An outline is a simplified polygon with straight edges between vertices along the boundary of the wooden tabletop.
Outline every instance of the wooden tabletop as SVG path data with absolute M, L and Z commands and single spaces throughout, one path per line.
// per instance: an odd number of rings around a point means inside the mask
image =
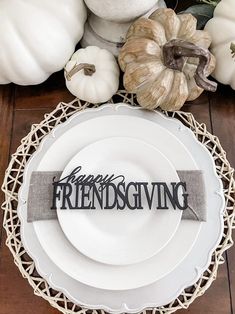
M 40 122 L 43 118 L 44 114 L 52 110 L 61 101 L 67 102 L 73 99 L 73 96 L 66 90 L 62 73 L 57 73 L 51 77 L 48 81 L 40 85 L 32 87 L 23 87 L 12 85 L 0 86 L 0 179 L 2 183 L 4 172 L 8 164 L 10 156 L 16 149 L 20 143 L 21 138 L 25 136 L 29 131 L 32 124 Z M 0 314 L 45 314 L 60 313 L 51 307 L 47 302 L 33 294 L 33 291 L 27 280 L 22 278 L 20 273 L 14 263 L 12 255 L 5 245 L 6 236 L 2 226 L 2 218 L 3 214 L 1 211 L 0 254 Z M 218 91 L 214 94 L 210 94 L 204 93 L 200 98 L 193 102 L 185 105 L 184 110 L 192 113 L 199 122 L 203 122 L 207 125 L 207 129 L 219 137 L 223 147 L 227 152 L 227 156 L 231 164 L 235 166 L 235 91 L 227 87 L 219 86 Z M 235 314 L 235 246 L 225 254 L 225 263 L 219 267 L 218 277 L 204 296 L 199 298 L 186 310 L 178 311 L 177 313 L 206 314 Z M 1 192 L 0 198 L 1 204 L 5 196 Z

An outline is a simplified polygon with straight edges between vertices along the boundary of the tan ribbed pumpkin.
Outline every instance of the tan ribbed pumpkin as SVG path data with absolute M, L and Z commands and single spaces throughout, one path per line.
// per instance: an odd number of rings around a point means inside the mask
M 157 9 L 149 18 L 141 18 L 132 24 L 127 34 L 126 42 L 122 48 L 119 55 L 119 62 L 121 69 L 125 72 L 124 77 L 124 85 L 127 91 L 136 93 L 139 104 L 148 109 L 153 109 L 160 106 L 162 109 L 171 111 L 180 109 L 187 100 L 195 100 L 204 90 L 215 91 L 217 84 L 208 80 L 207 76 L 211 74 L 215 67 L 215 59 L 208 49 L 211 42 L 210 36 L 206 31 L 196 30 L 197 20 L 190 14 L 184 14 L 176 15 L 172 9 Z

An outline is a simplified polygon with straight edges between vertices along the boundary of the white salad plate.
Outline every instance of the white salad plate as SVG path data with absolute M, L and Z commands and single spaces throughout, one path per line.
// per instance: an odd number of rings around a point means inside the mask
M 102 263 L 114 265 L 126 265 L 141 262 L 153 256 L 158 252 L 168 243 L 175 233 L 181 220 L 182 210 L 176 210 L 169 204 L 169 210 L 158 210 L 152 207 L 148 208 L 147 200 L 142 196 L 142 210 L 133 210 L 129 209 L 117 210 L 117 206 L 113 209 L 105 209 L 101 210 L 97 198 L 92 205 L 97 210 L 87 209 L 67 210 L 61 209 L 61 202 L 58 201 L 57 214 L 60 225 L 65 235 L 75 248 L 88 257 Z M 77 167 L 81 167 L 77 176 L 85 176 L 88 178 L 89 175 L 106 177 L 113 176 L 111 183 L 117 184 L 124 181 L 126 185 L 131 182 L 165 182 L 169 187 L 171 182 L 179 182 L 180 180 L 174 167 L 164 155 L 152 145 L 146 143 L 142 141 L 126 137 L 111 137 L 91 144 L 79 151 L 70 161 L 66 166 L 62 174 L 61 179 L 69 176 Z M 113 206 L 115 199 L 112 186 L 109 190 L 108 206 Z M 74 188 L 70 198 L 72 203 L 76 200 L 75 190 Z M 135 202 L 134 195 L 130 199 L 130 205 L 133 206 Z M 90 201 L 85 198 L 84 206 L 88 207 Z M 129 192 L 135 193 L 132 187 Z M 101 199 L 105 199 L 105 192 Z M 183 203 L 181 194 L 181 203 Z M 124 202 L 121 200 L 120 205 Z
M 34 259 L 39 274 L 46 279 L 53 288 L 62 291 L 74 302 L 88 308 L 100 308 L 114 313 L 129 312 L 138 312 L 147 307 L 155 307 L 169 303 L 177 297 L 183 289 L 195 283 L 209 264 L 213 251 L 219 243 L 223 233 L 223 218 L 224 200 L 222 184 L 217 175 L 213 159 L 205 147 L 199 142 L 191 131 L 176 119 L 168 118 L 158 112 L 148 112 L 139 107 L 132 107 L 125 104 L 109 104 L 96 109 L 89 109 L 74 115 L 65 123 L 55 128 L 51 134 L 45 137 L 36 153 L 31 158 L 25 169 L 24 182 L 19 194 L 19 200 L 18 213 L 21 220 L 21 234 L 23 243 L 30 256 Z M 56 231 L 61 232 L 57 222 L 41 222 L 27 223 L 27 198 L 30 174 L 34 170 L 63 170 L 70 159 L 77 151 L 79 147 L 74 147 L 74 143 L 71 139 L 59 159 L 57 153 L 53 152 L 53 142 L 59 143 L 62 134 L 67 134 L 71 128 L 78 126 L 82 127 L 79 139 L 80 149 L 97 140 L 113 136 L 113 131 L 110 125 L 101 124 L 108 121 L 115 116 L 119 122 L 119 136 L 126 136 L 123 121 L 125 117 L 134 122 L 128 126 L 134 138 L 138 138 L 158 147 L 158 142 L 164 142 L 161 150 L 178 170 L 199 169 L 203 170 L 206 182 L 211 182 L 207 186 L 207 192 L 208 218 L 206 223 L 200 223 L 192 221 L 182 221 L 175 235 L 166 247 L 155 256 L 157 256 L 172 245 L 173 252 L 169 251 L 167 257 L 161 266 L 163 269 L 168 262 L 176 257 L 175 265 L 172 270 L 151 284 L 137 289 L 118 291 L 99 289 L 89 286 L 70 277 L 67 272 L 61 271 L 61 265 L 56 264 L 43 239 L 46 235 L 50 236 L 48 241 L 52 241 Z M 162 138 L 155 128 L 155 124 L 168 130 Z M 147 122 L 149 134 L 145 130 L 141 128 L 140 121 Z M 185 254 L 177 264 L 177 256 L 184 248 Z M 86 125 L 91 120 L 100 122 L 91 128 Z M 189 151 L 193 152 L 198 168 L 190 155 Z M 64 257 L 67 253 L 67 243 L 63 242 L 65 252 Z M 101 123 L 99 119 L 107 116 L 106 120 Z M 103 134 L 96 135 L 99 127 Z M 43 160 L 45 151 L 47 155 L 47 161 Z M 144 264 L 141 273 L 148 265 Z M 128 280 L 133 278 L 125 277 L 124 282 Z M 77 268 L 82 267 L 77 262 Z M 135 129 L 131 130 L 134 123 Z M 150 121 L 153 122 L 150 129 Z M 64 236 L 58 239 L 64 240 Z M 97 264 L 93 262 L 93 268 Z M 57 164 L 53 165 L 56 159 Z M 193 233 L 194 238 L 190 238 Z M 137 276 L 142 275 L 138 272 Z

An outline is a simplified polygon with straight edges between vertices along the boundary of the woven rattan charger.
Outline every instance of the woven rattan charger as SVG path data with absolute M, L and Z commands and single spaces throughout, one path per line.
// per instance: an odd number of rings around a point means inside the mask
M 42 139 L 56 126 L 64 122 L 72 115 L 79 111 L 97 106 L 92 104 L 76 99 L 69 103 L 59 103 L 55 110 L 48 114 L 46 114 L 44 119 L 41 123 L 33 125 L 29 134 L 22 141 L 15 154 L 13 154 L 5 176 L 2 188 L 5 195 L 5 201 L 2 206 L 4 213 L 4 225 L 7 235 L 6 243 L 14 257 L 15 264 L 17 265 L 23 277 L 27 278 L 30 284 L 33 288 L 35 294 L 45 299 L 54 307 L 66 314 L 75 313 L 98 313 L 96 312 L 104 313 L 104 310 L 90 310 L 82 308 L 69 300 L 62 292 L 56 291 L 37 273 L 34 262 L 29 256 L 25 250 L 21 241 L 20 232 L 20 221 L 17 214 L 18 192 L 22 183 L 25 166 L 29 158 L 37 149 Z M 199 141 L 208 149 L 214 160 L 217 173 L 223 184 L 225 200 L 224 221 L 224 230 L 223 237 L 220 244 L 213 253 L 210 265 L 197 282 L 192 286 L 184 290 L 176 300 L 167 305 L 147 310 L 161 314 L 172 313 L 179 309 L 186 308 L 198 297 L 204 294 L 211 284 L 216 279 L 218 266 L 224 262 L 223 253 L 232 246 L 233 242 L 232 237 L 232 230 L 235 226 L 234 222 L 235 212 L 235 182 L 233 176 L 234 172 L 226 158 L 226 154 L 220 144 L 218 138 L 209 133 L 206 129 L 205 124 L 199 124 L 190 113 L 178 112 L 173 113 L 163 112 L 168 116 L 176 118 L 192 130 Z M 137 105 L 134 95 L 123 90 L 117 92 L 109 102 L 114 103 L 123 102 L 130 105 L 136 106 Z

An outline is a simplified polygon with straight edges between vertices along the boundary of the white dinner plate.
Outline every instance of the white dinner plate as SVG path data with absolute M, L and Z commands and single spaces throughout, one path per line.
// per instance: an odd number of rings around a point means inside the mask
M 100 210 L 100 205 L 97 198 L 94 198 L 94 203 L 91 205 L 97 209 L 87 209 L 67 210 L 61 209 L 61 198 L 58 202 L 57 211 L 58 220 L 65 235 L 75 248 L 88 257 L 102 263 L 114 265 L 126 265 L 141 262 L 151 257 L 162 249 L 168 243 L 175 233 L 181 220 L 182 210 L 174 210 L 173 206 L 169 203 L 169 210 L 158 210 L 152 206 L 149 210 L 147 201 L 142 192 L 141 205 L 142 209 L 136 210 L 126 209 L 118 210 L 116 205 L 114 209 L 106 209 Z M 111 183 L 117 184 L 124 181 L 126 185 L 131 182 L 165 182 L 169 187 L 172 182 L 179 182 L 180 180 L 174 167 L 164 155 L 152 145 L 146 143 L 142 141 L 126 137 L 115 137 L 98 141 L 87 146 L 78 152 L 70 161 L 66 166 L 61 176 L 61 179 L 69 176 L 78 167 L 82 167 L 75 177 L 82 176 L 113 176 L 114 178 Z M 109 192 L 108 204 L 104 205 L 112 206 L 115 201 L 114 195 L 112 194 L 113 188 L 109 188 Z M 135 193 L 132 187 L 129 203 L 132 207 L 135 206 Z M 74 188 L 70 197 L 71 203 L 75 203 L 76 195 Z M 104 203 L 106 193 L 103 190 L 102 199 Z M 88 207 L 90 201 L 86 201 L 83 205 Z M 183 203 L 181 194 L 180 202 Z
M 75 249 L 67 239 L 64 234 L 57 220 L 52 221 L 36 221 L 33 223 L 36 233 L 41 244 L 48 255 L 59 267 L 73 278 L 88 285 L 102 289 L 113 290 L 124 290 L 133 289 L 150 284 L 163 277 L 175 268 L 189 252 L 195 241 L 199 231 L 201 223 L 199 222 L 184 221 L 180 223 L 180 233 L 176 233 L 166 248 L 162 250 L 151 258 L 140 263 L 122 266 L 108 265 L 96 262 L 88 258 Z M 37 171 L 58 170 L 63 170 L 70 160 L 77 152 L 90 143 L 106 138 L 115 137 L 126 136 L 142 140 L 152 145 L 162 152 L 172 163 L 177 170 L 192 169 L 196 169 L 195 164 L 189 152 L 185 161 L 183 158 L 187 151 L 180 141 L 165 129 L 155 123 L 135 116 L 121 115 L 106 115 L 102 117 L 99 116 L 83 123 L 76 124 L 65 132 L 58 128 L 60 135 L 56 134 L 56 129 L 51 136 L 51 142 L 45 141 L 45 145 L 48 145 L 45 154 L 42 152 L 41 160 L 37 164 Z M 187 234 L 187 240 L 185 245 L 181 245 L 185 240 L 185 234 Z M 94 133 L 90 132 L 92 127 L 97 131 Z M 174 155 L 170 154 L 174 149 Z M 98 127 L 102 124 L 102 128 Z
M 204 146 L 198 142 L 194 134 L 179 121 L 175 119 L 169 118 L 158 112 L 148 112 L 139 107 L 134 107 L 122 104 L 105 105 L 96 109 L 90 109 L 74 115 L 66 122 L 54 129 L 50 136 L 45 137 L 36 153 L 31 158 L 25 169 L 24 182 L 19 193 L 19 200 L 18 213 L 21 220 L 21 236 L 25 248 L 34 260 L 40 275 L 46 279 L 53 288 L 62 291 L 74 302 L 88 308 L 100 308 L 110 312 L 118 313 L 125 312 L 138 312 L 145 308 L 161 306 L 174 300 L 181 292 L 185 288 L 195 283 L 210 263 L 211 255 L 221 238 L 223 229 L 223 219 L 222 214 L 224 207 L 224 201 L 222 185 L 216 173 L 213 159 Z M 29 180 L 32 171 L 40 169 L 40 161 L 46 151 L 48 157 L 54 157 L 58 164 L 53 168 L 53 161 L 49 158 L 41 164 L 41 170 L 54 170 L 62 169 L 69 161 L 68 151 L 64 150 L 63 159 L 57 159 L 58 151 L 54 152 L 51 145 L 64 133 L 76 125 L 80 126 L 79 130 L 84 132 L 89 130 L 83 122 L 103 116 L 114 116 L 129 116 L 131 120 L 135 117 L 155 123 L 164 127 L 179 139 L 173 137 L 178 145 L 174 146 L 167 135 L 164 152 L 179 170 L 198 169 L 187 150 L 192 151 L 199 168 L 204 171 L 206 182 L 210 182 L 207 188 L 208 219 L 206 223 L 201 224 L 201 229 L 196 240 L 196 231 L 193 235 L 194 227 L 198 231 L 198 224 L 190 221 L 182 221 L 175 236 L 169 244 L 173 243 L 172 247 L 173 251 L 172 258 L 179 256 L 181 249 L 185 250 L 185 255 L 173 270 L 162 278 L 147 286 L 132 290 L 116 291 L 97 289 L 73 279 L 66 273 L 52 260 L 53 256 L 44 251 L 46 244 L 43 240 L 44 229 L 50 235 L 49 228 L 53 229 L 50 241 L 59 227 L 55 222 L 48 222 L 44 225 L 40 223 L 27 223 L 27 199 Z M 154 127 L 148 135 L 138 131 L 139 127 L 135 125 L 136 137 L 146 140 L 154 145 L 162 140 Z M 87 138 L 86 133 L 80 133 L 79 143 L 81 148 L 99 138 L 94 132 L 94 138 Z M 74 144 L 70 140 L 66 146 L 74 156 L 77 147 L 73 150 Z M 108 137 L 109 131 L 105 126 L 103 137 Z M 37 236 L 41 237 L 42 247 Z M 170 255 L 165 261 L 170 261 Z M 184 240 L 179 244 L 180 239 Z M 38 231 L 36 235 L 35 228 Z M 163 260 L 163 268 L 165 264 Z

